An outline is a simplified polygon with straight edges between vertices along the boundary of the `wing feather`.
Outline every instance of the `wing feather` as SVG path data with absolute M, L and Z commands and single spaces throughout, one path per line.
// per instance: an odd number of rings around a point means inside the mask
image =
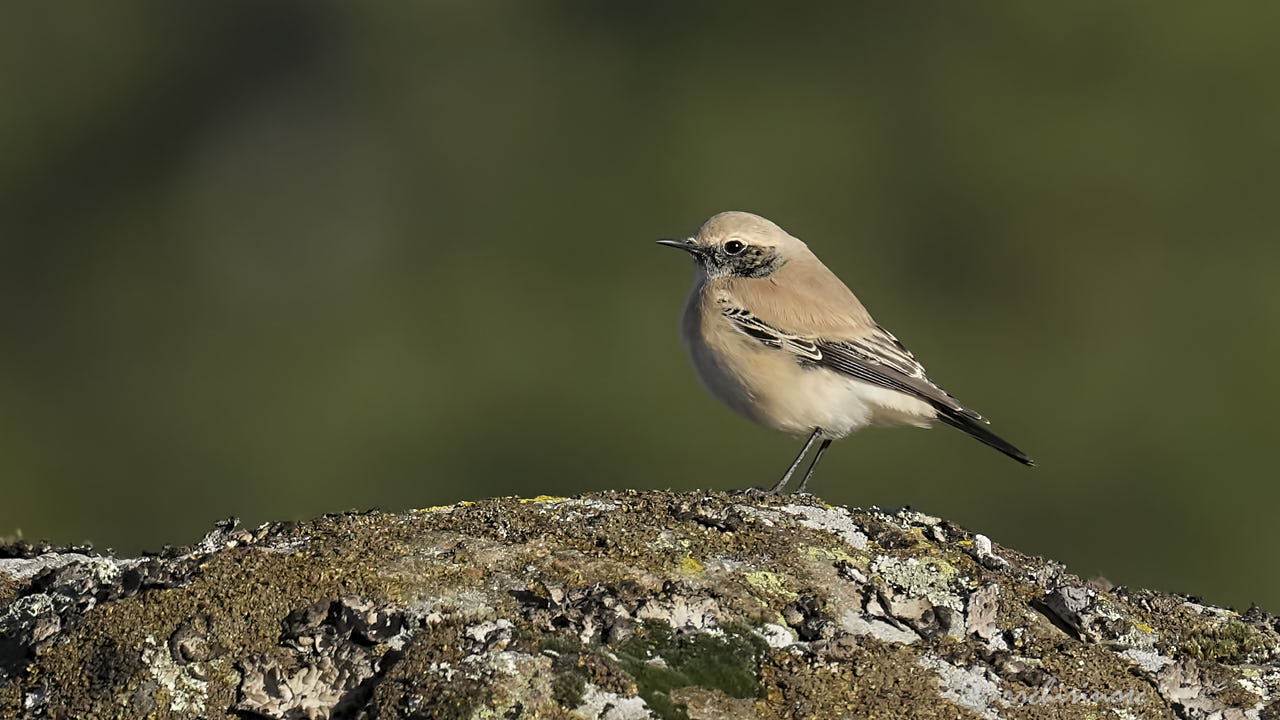
M 924 401 L 934 406 L 979 422 L 986 422 L 979 414 L 966 408 L 928 378 L 923 367 L 896 337 L 877 325 L 864 337 L 856 339 L 828 340 L 804 337 L 776 329 L 742 308 L 729 308 L 723 313 L 741 332 L 768 346 L 792 353 L 801 361 L 829 368 L 876 386 L 900 392 Z

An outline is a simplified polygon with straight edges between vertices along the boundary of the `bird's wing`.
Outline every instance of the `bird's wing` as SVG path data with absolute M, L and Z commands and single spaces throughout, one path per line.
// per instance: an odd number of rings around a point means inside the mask
M 799 362 L 828 368 L 873 385 L 903 393 L 928 403 L 941 413 L 985 424 L 986 420 L 979 414 L 963 406 L 953 397 L 927 378 L 923 367 L 897 338 L 874 322 L 858 338 L 827 339 L 788 332 L 774 327 L 742 308 L 731 307 L 723 310 L 724 315 L 740 331 L 765 345 L 794 354 Z
M 744 309 L 731 307 L 723 309 L 723 313 L 738 330 L 767 346 L 794 354 L 800 359 L 816 363 L 821 361 L 823 356 L 816 341 L 778 330 Z
M 792 354 L 801 364 L 826 368 L 872 385 L 896 391 L 925 402 L 936 411 L 938 420 L 961 430 L 1026 465 L 1035 464 L 1023 452 L 988 429 L 988 420 L 964 406 L 928 378 L 922 366 L 893 335 L 878 325 L 846 285 L 812 256 L 786 263 L 767 278 L 735 278 L 723 280 L 717 300 L 723 312 L 739 331 L 770 347 Z

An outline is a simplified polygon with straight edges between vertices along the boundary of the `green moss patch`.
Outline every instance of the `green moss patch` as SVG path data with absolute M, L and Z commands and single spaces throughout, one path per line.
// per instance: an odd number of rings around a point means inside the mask
M 1179 644 L 1178 649 L 1180 653 L 1202 661 L 1210 661 L 1233 665 L 1260 660 L 1271 651 L 1259 633 L 1249 626 L 1241 622 L 1233 620 L 1221 626 L 1206 626 L 1191 633 Z
M 746 627 L 728 627 L 719 635 L 677 632 L 662 623 L 649 622 L 644 624 L 642 630 L 615 650 L 621 666 L 635 681 L 638 693 L 655 713 L 665 720 L 689 720 L 683 705 L 672 700 L 671 692 L 690 686 L 718 690 L 735 699 L 761 697 L 760 666 L 768 646 Z

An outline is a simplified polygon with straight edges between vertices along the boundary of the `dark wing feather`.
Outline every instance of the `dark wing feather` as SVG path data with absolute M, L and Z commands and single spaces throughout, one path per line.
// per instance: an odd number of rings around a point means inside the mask
M 794 335 L 780 331 L 752 315 L 748 311 L 740 309 L 729 309 L 724 311 L 724 315 L 731 320 L 738 330 L 770 347 L 785 350 L 811 362 L 821 362 L 822 355 L 816 342 Z
M 898 341 L 885 333 L 894 342 L 892 347 L 879 342 L 875 334 L 865 340 L 819 341 L 818 347 L 824 358 L 817 363 L 873 384 L 901 392 L 925 401 L 940 411 L 944 410 L 979 423 L 987 422 L 981 415 L 962 406 L 955 398 L 931 381 L 924 373 L 924 369 Z
M 828 368 L 873 385 L 902 393 L 928 403 L 938 414 L 939 420 L 961 430 L 992 447 L 1027 465 L 1034 464 L 1024 453 L 986 428 L 987 420 L 977 413 L 963 406 L 951 395 L 931 381 L 926 375 L 923 367 L 895 336 L 877 325 L 867 337 L 854 340 L 828 340 L 808 338 L 784 332 L 769 325 L 742 309 L 728 309 L 724 313 L 740 331 L 770 347 L 790 352 L 802 362 Z
M 985 425 L 976 423 L 969 419 L 955 416 L 945 412 L 939 412 L 939 420 L 968 434 L 983 443 L 1003 453 L 1027 466 L 1034 466 L 1035 462 L 1015 446 L 989 430 Z

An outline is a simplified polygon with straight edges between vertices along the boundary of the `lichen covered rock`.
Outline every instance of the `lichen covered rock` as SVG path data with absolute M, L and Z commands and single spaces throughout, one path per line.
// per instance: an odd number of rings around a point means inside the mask
M 195 546 L 133 560 L 101 556 L 82 548 L 0 547 L 0 718 L 545 718 L 593 720 L 843 718 L 1266 718 L 1280 717 L 1280 622 L 1257 609 L 1241 614 L 1173 595 L 1086 583 L 1050 561 L 1027 557 L 926 514 L 830 507 L 811 497 L 618 492 L 573 498 L 499 499 L 399 514 L 350 514 L 244 530 L 224 522 Z

